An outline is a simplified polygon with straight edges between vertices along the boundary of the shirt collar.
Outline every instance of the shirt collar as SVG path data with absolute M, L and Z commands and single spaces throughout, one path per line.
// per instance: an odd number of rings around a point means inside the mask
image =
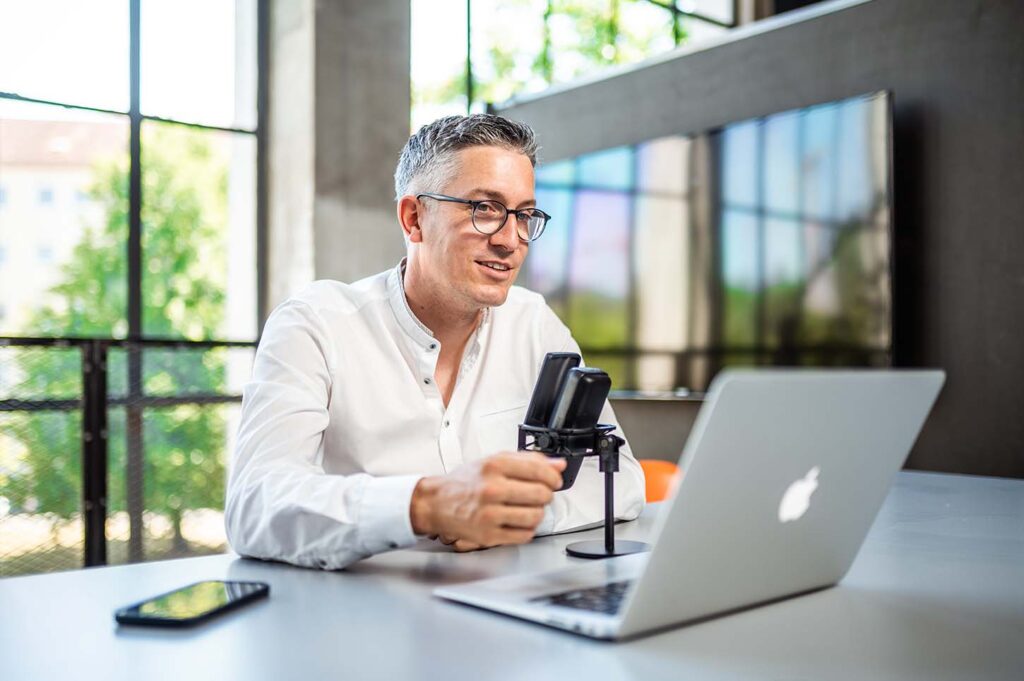
M 415 315 L 410 308 L 405 294 L 404 283 L 404 275 L 407 259 L 403 258 L 390 273 L 387 279 L 387 288 L 390 305 L 398 323 L 404 332 L 416 343 L 421 346 L 426 347 L 436 343 L 434 334 Z M 479 354 L 481 337 L 482 333 L 489 325 L 491 318 L 491 308 L 484 308 L 480 323 L 467 345 L 467 355 L 474 358 Z
M 404 273 L 406 261 L 404 257 L 400 262 L 390 273 L 387 280 L 387 287 L 390 305 L 395 316 L 402 330 L 420 346 L 427 346 L 435 342 L 433 333 L 421 322 L 416 318 L 408 304 L 404 289 Z

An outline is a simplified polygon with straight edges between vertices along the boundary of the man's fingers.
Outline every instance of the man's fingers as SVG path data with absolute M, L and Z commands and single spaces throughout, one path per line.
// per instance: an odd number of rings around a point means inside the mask
M 502 489 L 500 501 L 506 504 L 528 506 L 544 506 L 551 502 L 554 493 L 548 485 L 538 482 L 526 482 L 512 479 L 506 482 Z
M 527 507 L 505 506 L 497 513 L 495 517 L 503 529 L 525 529 L 532 532 L 542 520 L 544 515 L 543 508 L 534 506 Z
M 507 477 L 529 482 L 539 482 L 544 484 L 554 491 L 561 487 L 561 471 L 565 466 L 564 459 L 549 459 L 542 454 L 534 453 L 522 453 L 520 454 L 495 456 L 486 461 L 484 465 L 484 472 L 499 473 Z
M 524 544 L 530 542 L 534 536 L 534 529 L 525 529 L 505 528 L 498 533 L 498 538 L 495 544 Z
M 483 545 L 463 539 L 458 539 L 451 545 L 456 552 L 465 552 L 477 550 L 483 548 Z

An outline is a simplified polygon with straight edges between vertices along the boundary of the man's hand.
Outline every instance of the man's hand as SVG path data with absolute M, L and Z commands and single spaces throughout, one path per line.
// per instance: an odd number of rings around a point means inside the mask
M 453 545 L 457 552 L 502 544 L 522 544 L 530 541 L 544 514 L 544 507 L 552 500 L 554 491 L 561 487 L 561 472 L 566 464 L 564 459 L 552 459 L 538 453 L 501 453 L 465 465 L 447 475 L 422 478 L 415 486 L 410 507 L 410 516 L 415 534 L 440 536 L 445 543 Z

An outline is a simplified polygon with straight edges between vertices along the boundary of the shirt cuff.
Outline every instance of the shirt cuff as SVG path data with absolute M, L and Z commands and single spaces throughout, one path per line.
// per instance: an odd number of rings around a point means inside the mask
M 367 554 L 374 554 L 390 550 L 409 547 L 417 541 L 411 525 L 410 510 L 411 499 L 415 486 L 423 476 L 413 475 L 373 477 L 365 485 L 359 506 L 360 548 Z

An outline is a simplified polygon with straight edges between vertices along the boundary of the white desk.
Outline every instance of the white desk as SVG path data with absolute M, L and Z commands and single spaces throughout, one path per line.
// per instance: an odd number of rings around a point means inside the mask
M 435 585 L 568 564 L 563 547 L 581 534 L 544 538 L 527 545 L 459 555 L 432 543 L 368 559 L 343 572 L 328 573 L 242 559 L 229 555 L 0 580 L 0 680 L 26 679 L 410 679 L 644 679 L 1024 679 L 1024 481 L 902 472 L 850 573 L 836 588 L 622 644 L 600 642 L 435 599 L 430 592 Z M 271 597 L 189 631 L 118 628 L 111 617 L 115 608 L 202 578 L 255 579 L 271 583 Z M 658 509 L 652 506 L 639 521 L 617 526 L 618 537 L 644 538 Z

